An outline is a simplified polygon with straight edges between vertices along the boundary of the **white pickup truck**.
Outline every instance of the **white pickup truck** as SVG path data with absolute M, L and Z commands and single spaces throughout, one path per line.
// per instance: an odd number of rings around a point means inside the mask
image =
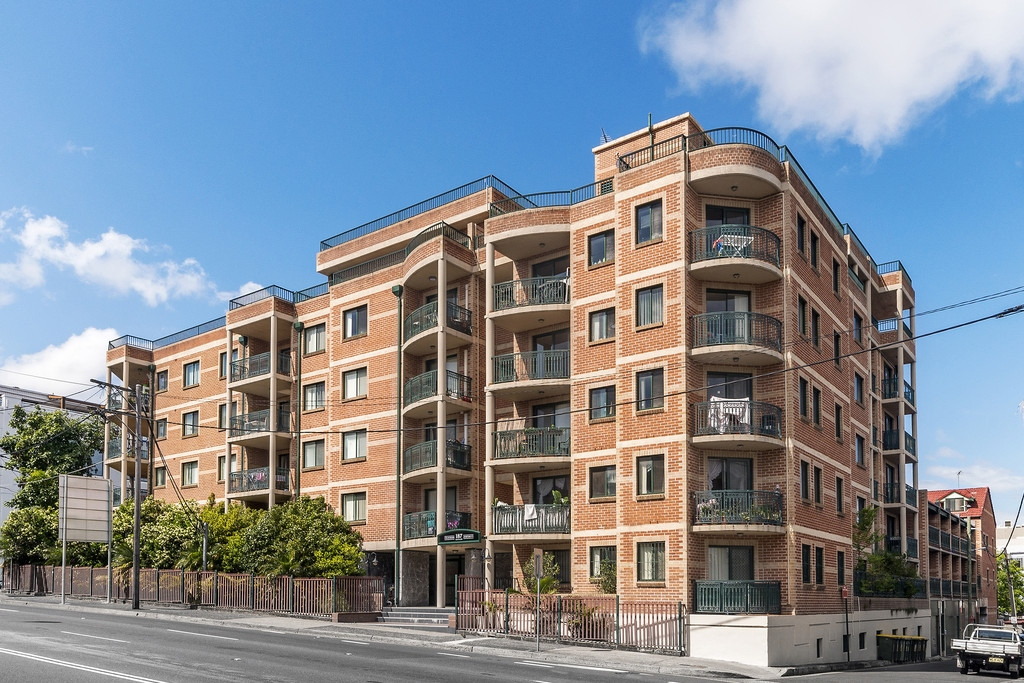
M 952 640 L 952 649 L 956 654 L 956 666 L 961 674 L 966 674 L 970 671 L 978 672 L 983 669 L 1008 672 L 1013 679 L 1019 678 L 1023 651 L 1019 632 L 1013 627 L 1000 627 L 981 624 L 970 624 L 964 629 L 963 638 Z

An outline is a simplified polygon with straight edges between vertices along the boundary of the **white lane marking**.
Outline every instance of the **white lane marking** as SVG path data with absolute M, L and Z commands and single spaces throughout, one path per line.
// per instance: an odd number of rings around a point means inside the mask
M 167 629 L 167 631 L 181 634 L 192 635 L 207 638 L 212 638 L 236 641 L 240 640 L 238 638 L 222 636 L 193 632 L 184 631 L 172 629 Z
M 443 652 L 436 652 L 436 654 L 444 656 L 458 657 L 461 658 L 469 658 L 470 656 L 468 655 L 451 653 Z
M 130 641 L 118 639 L 79 633 L 74 632 L 60 631 L 64 634 L 82 637 L 91 638 L 121 643 L 129 643 Z
M 258 629 L 262 632 L 273 634 L 286 635 L 287 633 L 288 632 L 283 632 L 266 629 Z
M 564 664 L 554 663 L 546 664 L 532 661 L 525 661 L 515 662 L 517 663 L 538 666 L 555 667 L 566 668 L 613 673 L 627 673 L 627 670 L 616 669 L 603 667 L 599 667 L 580 665 Z
M 515 662 L 517 664 L 539 667 L 540 668 L 551 668 L 553 665 L 544 664 L 536 662 L 523 661 Z
M 351 644 L 358 644 L 363 645 L 370 644 L 366 641 L 349 640 L 343 639 L 339 639 L 341 643 L 342 642 L 343 642 Z
M 87 672 L 98 674 L 129 681 L 136 683 L 167 683 L 164 681 L 127 674 L 69 662 L 4 648 L 0 648 L 0 654 L 6 654 L 45 663 L 53 664 L 64 667 Z
M 481 641 L 486 640 L 490 640 L 490 637 L 479 637 L 475 638 L 467 638 L 454 641 L 449 641 L 445 644 L 451 645 L 456 644 L 462 644 Z
M 21 610 L 10 609 L 4 608 L 0 608 L 0 611 L 9 612 L 18 612 Z

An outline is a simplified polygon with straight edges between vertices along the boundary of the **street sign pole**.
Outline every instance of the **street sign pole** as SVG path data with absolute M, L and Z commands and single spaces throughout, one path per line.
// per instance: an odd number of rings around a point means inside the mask
M 540 582 L 543 569 L 543 551 L 539 548 L 534 548 L 534 566 L 536 581 L 536 597 L 535 595 L 536 605 L 535 629 L 536 635 L 536 651 L 540 652 Z

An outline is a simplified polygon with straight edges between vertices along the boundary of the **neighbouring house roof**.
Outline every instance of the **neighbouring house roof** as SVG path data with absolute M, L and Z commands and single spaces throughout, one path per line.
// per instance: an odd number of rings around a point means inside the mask
M 975 500 L 974 504 L 961 511 L 956 511 L 956 514 L 964 517 L 979 518 L 983 516 L 983 512 L 989 503 L 990 493 L 988 487 L 975 487 L 971 488 L 948 489 L 942 490 L 928 490 L 928 502 L 938 503 L 953 494 L 965 498 Z

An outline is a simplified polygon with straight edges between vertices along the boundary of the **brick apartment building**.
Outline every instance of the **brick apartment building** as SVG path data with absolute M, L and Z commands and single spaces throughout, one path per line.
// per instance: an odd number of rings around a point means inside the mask
M 845 628 L 843 587 L 855 587 L 851 528 L 858 509 L 877 504 L 888 542 L 916 562 L 918 526 L 915 384 L 914 289 L 900 261 L 877 264 L 850 228 L 838 219 L 788 149 L 751 129 L 703 130 L 688 113 L 595 147 L 595 180 L 573 190 L 522 195 L 492 175 L 322 241 L 316 262 L 322 283 L 297 292 L 274 286 L 233 300 L 225 317 L 159 340 L 121 337 L 108 350 L 108 380 L 151 386 L 156 446 L 150 477 L 155 496 L 174 501 L 173 482 L 188 498 L 228 500 L 266 508 L 300 494 L 322 496 L 360 530 L 376 571 L 394 581 L 401 604 L 452 604 L 455 574 L 477 575 L 499 588 L 517 580 L 536 547 L 555 555 L 564 589 L 592 593 L 603 562 L 614 562 L 619 596 L 681 600 L 690 612 L 694 654 L 778 665 L 873 658 L 875 631 L 921 634 L 930 627 L 927 614 L 905 616 L 877 597 L 856 607 Z M 112 433 L 107 470 L 127 487 L 133 476 L 127 433 Z

